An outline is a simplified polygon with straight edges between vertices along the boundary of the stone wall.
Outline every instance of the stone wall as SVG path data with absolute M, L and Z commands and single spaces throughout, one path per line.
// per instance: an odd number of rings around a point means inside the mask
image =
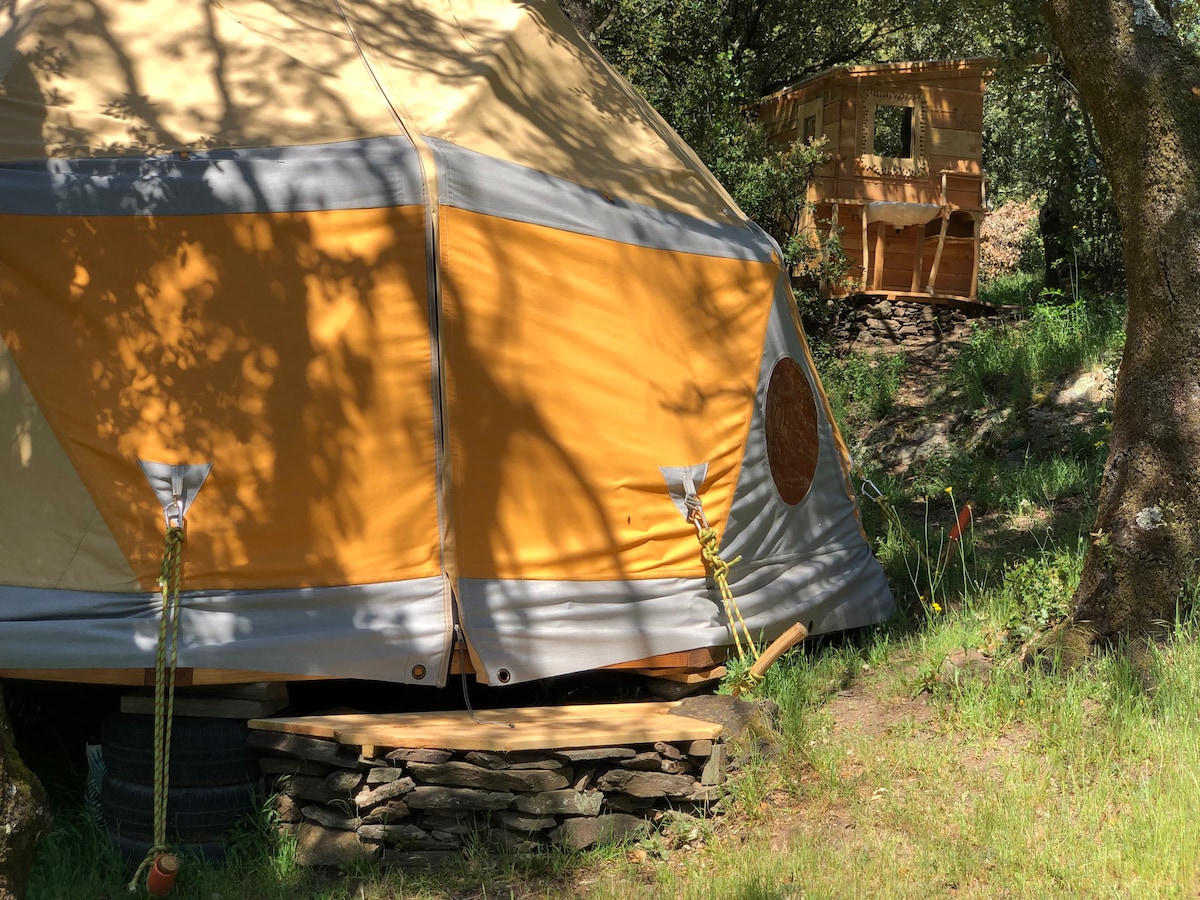
M 838 302 L 838 317 L 832 328 L 837 341 L 851 349 L 867 349 L 880 346 L 914 346 L 954 337 L 958 332 L 966 329 L 970 316 L 964 311 L 950 307 L 898 300 L 892 301 L 866 297 Z
M 341 865 L 367 854 L 393 865 L 431 864 L 458 855 L 469 842 L 480 841 L 512 851 L 531 851 L 550 844 L 579 849 L 631 835 L 658 811 L 668 809 L 701 816 L 714 811 L 726 776 L 726 744 L 707 740 L 569 750 L 508 752 L 411 749 L 378 750 L 366 757 L 334 741 L 279 732 L 252 731 L 249 743 L 260 750 L 263 771 L 276 785 L 275 809 L 284 828 L 298 836 L 298 860 L 305 865 Z

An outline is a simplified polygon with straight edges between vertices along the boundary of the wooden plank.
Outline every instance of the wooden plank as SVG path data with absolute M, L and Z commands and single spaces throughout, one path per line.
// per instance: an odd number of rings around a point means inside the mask
M 976 299 L 977 295 L 978 284 L 980 265 L 980 232 L 982 216 L 975 216 L 974 223 L 973 262 L 969 286 L 969 295 L 972 300 Z
M 938 289 L 937 283 L 939 267 L 945 247 L 946 237 L 950 217 L 947 210 L 942 212 L 941 219 L 941 224 L 934 257 L 927 284 L 927 288 L 931 293 Z
M 981 159 L 982 136 L 979 132 L 931 128 L 928 132 L 927 139 L 929 152 L 933 154 L 970 159 Z
M 910 290 L 915 293 L 919 291 L 922 285 L 924 240 L 924 228 L 913 228 L 913 261 L 911 272 Z
M 344 744 L 383 747 L 423 747 L 428 748 L 516 750 L 618 745 L 659 741 L 712 739 L 721 735 L 722 726 L 670 713 L 679 702 L 657 702 L 543 707 L 469 711 L 300 717 L 251 720 L 250 728 L 335 739 Z
M 952 110 L 930 109 L 928 113 L 928 121 L 931 128 L 965 130 L 981 134 L 983 123 L 983 114 L 967 112 L 956 109 Z
M 955 156 L 947 156 L 931 153 L 928 157 L 930 172 L 937 173 L 947 171 L 955 173 L 960 173 L 965 177 L 983 177 L 981 163 L 979 159 L 965 159 Z
M 876 239 L 875 239 L 872 282 L 873 286 L 878 287 L 882 285 L 885 255 L 887 225 L 879 221 L 876 225 Z

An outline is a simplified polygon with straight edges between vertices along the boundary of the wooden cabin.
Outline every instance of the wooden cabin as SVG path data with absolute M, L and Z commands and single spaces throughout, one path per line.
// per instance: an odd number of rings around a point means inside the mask
M 995 60 L 974 59 L 880 64 L 836 68 L 788 87 L 762 100 L 759 116 L 774 143 L 827 138 L 828 157 L 808 186 L 808 205 L 798 227 L 827 253 L 838 239 L 849 266 L 843 282 L 822 284 L 824 297 L 868 294 L 958 305 L 973 304 L 977 296 L 980 226 L 986 211 L 986 186 L 981 162 L 983 91 Z

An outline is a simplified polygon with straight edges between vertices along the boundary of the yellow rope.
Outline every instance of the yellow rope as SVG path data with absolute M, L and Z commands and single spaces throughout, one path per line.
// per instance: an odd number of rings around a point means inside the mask
M 185 532 L 181 526 L 172 526 L 167 529 L 159 584 L 161 588 L 161 608 L 155 670 L 154 737 L 153 753 L 154 758 L 153 844 L 128 885 L 129 891 L 135 890 L 144 873 L 160 853 L 168 851 L 166 828 L 169 782 L 169 770 L 176 674 L 179 621 L 179 599 L 182 586 L 182 552 Z
M 759 652 L 728 584 L 728 573 L 730 566 L 742 560 L 739 556 L 730 561 L 726 561 L 720 556 L 718 536 L 715 530 L 710 527 L 699 527 L 697 533 L 701 548 L 701 554 L 711 573 L 720 591 L 729 627 L 734 639 L 736 650 L 740 659 L 744 659 L 746 654 L 741 642 L 743 635 L 754 660 L 758 660 Z

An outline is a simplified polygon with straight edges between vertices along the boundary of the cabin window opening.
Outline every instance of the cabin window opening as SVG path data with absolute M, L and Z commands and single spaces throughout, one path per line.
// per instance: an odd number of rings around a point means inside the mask
M 874 128 L 871 153 L 878 156 L 899 159 L 912 159 L 912 130 L 913 108 L 909 106 L 902 106 L 879 104 L 874 108 Z
M 803 142 L 808 143 L 816 139 L 817 135 L 817 117 L 815 114 L 806 117 L 803 121 L 802 132 L 802 138 Z

